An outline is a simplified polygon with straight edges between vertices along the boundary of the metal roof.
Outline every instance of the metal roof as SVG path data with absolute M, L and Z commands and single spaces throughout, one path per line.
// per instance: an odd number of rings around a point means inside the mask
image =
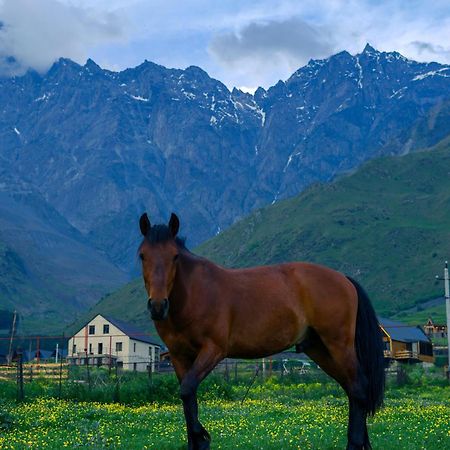
M 403 323 L 384 318 L 378 317 L 379 323 L 389 335 L 392 340 L 403 342 L 430 342 L 429 338 L 425 334 L 422 329 L 418 326 L 412 326 L 404 324 Z

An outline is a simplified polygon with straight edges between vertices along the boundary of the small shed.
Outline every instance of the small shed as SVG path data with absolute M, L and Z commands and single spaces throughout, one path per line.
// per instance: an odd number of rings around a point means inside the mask
M 383 333 L 384 351 L 384 355 L 386 359 L 408 362 L 425 362 L 434 363 L 433 348 L 432 343 L 428 337 L 419 326 L 412 326 L 388 319 L 383 318 L 379 318 L 380 327 Z

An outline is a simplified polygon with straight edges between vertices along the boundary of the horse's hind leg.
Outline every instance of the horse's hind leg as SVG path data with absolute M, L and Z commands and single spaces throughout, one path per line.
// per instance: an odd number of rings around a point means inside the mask
M 325 372 L 336 380 L 344 389 L 349 399 L 348 445 L 347 443 L 347 450 L 366 450 L 371 449 L 367 430 L 366 419 L 367 415 L 366 408 L 366 391 L 367 381 L 360 369 L 353 345 L 344 345 L 338 340 L 332 340 L 325 345 L 322 340 L 317 334 L 314 339 L 310 338 L 309 346 L 305 349 L 305 353 L 313 359 Z

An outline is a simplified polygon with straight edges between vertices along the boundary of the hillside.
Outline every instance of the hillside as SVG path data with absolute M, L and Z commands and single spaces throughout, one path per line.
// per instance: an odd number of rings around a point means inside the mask
M 1 183 L 0 184 L 0 310 L 11 313 L 15 310 L 19 313 L 20 325 L 18 329 L 19 334 L 27 333 L 38 334 L 55 332 L 72 321 L 74 316 L 90 307 L 100 296 L 115 289 L 127 280 L 126 276 L 103 255 L 88 245 L 82 235 L 48 204 L 39 192 L 28 184 L 13 178 L 4 165 L 0 170 Z
M 112 293 L 105 296 L 95 305 L 77 319 L 67 330 L 67 335 L 74 333 L 80 329 L 88 321 L 97 314 L 100 313 L 132 323 L 141 329 L 142 331 L 150 333 L 154 336 L 156 340 L 160 340 L 156 332 L 147 309 L 147 301 L 148 297 L 145 291 L 142 279 L 143 278 L 139 277 Z
M 258 211 L 233 226 L 220 235 L 199 247 L 199 253 L 227 266 L 240 267 L 294 260 L 312 261 L 330 266 L 358 279 L 371 295 L 379 313 L 389 316 L 424 300 L 441 295 L 443 286 L 433 278 L 442 272 L 443 262 L 450 254 L 450 145 L 446 144 L 432 151 L 410 154 L 403 157 L 385 157 L 369 162 L 358 172 L 341 178 L 334 183 L 314 186 L 295 198 L 283 201 Z
M 444 318 L 445 304 L 425 301 L 442 295 L 443 286 L 434 280 L 434 276 L 442 272 L 443 262 L 450 254 L 450 145 L 445 144 L 433 150 L 411 154 L 401 157 L 385 157 L 369 162 L 358 171 L 329 184 L 315 185 L 297 197 L 283 201 L 257 211 L 193 251 L 228 267 L 241 267 L 295 260 L 311 261 L 327 265 L 355 277 L 364 285 L 374 302 L 377 312 L 386 316 L 394 316 L 406 322 L 421 323 L 431 314 L 438 321 Z M 146 296 L 142 280 L 138 278 L 112 294 L 105 297 L 77 322 L 75 328 L 96 313 L 101 312 L 133 322 L 150 332 L 154 331 L 146 309 Z M 182 231 L 186 225 L 182 217 Z

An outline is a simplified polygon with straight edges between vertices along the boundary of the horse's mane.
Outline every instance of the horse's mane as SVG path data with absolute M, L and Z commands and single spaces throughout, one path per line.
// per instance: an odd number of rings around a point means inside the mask
M 152 225 L 149 231 L 144 238 L 147 241 L 152 244 L 159 243 L 163 243 L 173 239 L 173 237 L 168 227 L 162 223 L 158 225 Z M 183 249 L 187 249 L 185 244 L 186 238 L 175 237 L 175 242 L 179 248 Z

